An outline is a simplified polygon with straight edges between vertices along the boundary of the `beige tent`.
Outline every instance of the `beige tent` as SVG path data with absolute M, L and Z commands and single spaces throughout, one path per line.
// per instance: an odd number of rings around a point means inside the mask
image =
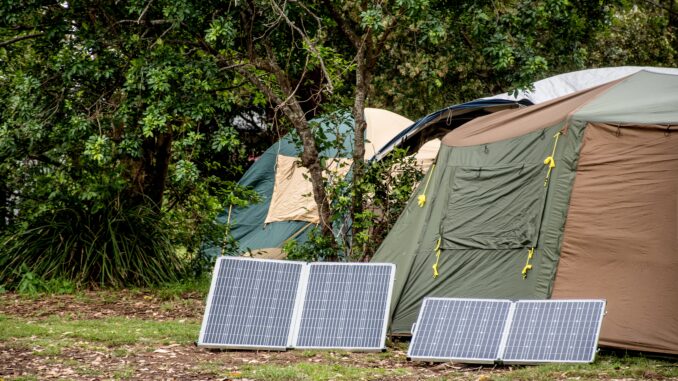
M 287 135 L 268 149 L 246 173 L 239 183 L 252 188 L 260 195 L 262 202 L 242 208 L 234 207 L 226 211 L 219 217 L 218 222 L 231 224 L 231 233 L 239 243 L 242 252 L 261 253 L 268 257 L 282 258 L 281 246 L 288 240 L 293 239 L 303 241 L 312 227 L 319 223 L 319 215 L 317 206 L 312 196 L 312 189 L 307 168 L 301 167 L 299 147 L 295 145 L 291 136 Z M 344 177 L 351 167 L 353 122 L 351 113 L 335 113 L 311 122 L 312 127 L 322 130 L 327 139 L 335 139 L 343 143 L 343 147 L 333 147 L 324 151 L 320 154 L 327 159 L 326 177 Z M 409 119 L 385 110 L 368 108 L 365 111 L 367 126 L 365 137 L 365 159 L 370 160 L 381 147 L 413 123 Z M 417 159 L 424 165 L 433 161 L 436 153 L 429 149 L 422 152 Z M 215 245 L 206 251 L 216 254 L 222 250 Z

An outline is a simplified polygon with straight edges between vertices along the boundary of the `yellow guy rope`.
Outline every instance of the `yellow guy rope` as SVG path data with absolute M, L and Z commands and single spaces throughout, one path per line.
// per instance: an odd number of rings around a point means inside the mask
M 441 242 L 441 238 L 439 237 L 437 241 L 436 246 L 434 250 L 436 255 L 436 261 L 432 267 L 433 271 L 433 277 L 434 279 L 438 277 L 439 273 L 438 272 L 438 266 L 441 252 L 440 248 Z
M 422 194 L 418 196 L 418 205 L 421 209 L 425 204 L 426 200 L 426 194 L 428 186 L 432 176 L 435 169 L 436 164 L 434 163 L 431 168 L 425 187 Z
M 552 170 L 556 167 L 555 156 L 557 146 L 559 138 L 562 132 L 560 131 L 554 135 L 554 142 L 553 149 L 551 155 L 547 157 L 544 161 L 544 165 L 549 165 L 548 170 L 544 182 L 544 187 L 548 187 L 550 177 Z M 530 261 L 534 256 L 535 248 L 531 247 L 528 251 L 528 255 L 525 266 L 522 270 L 522 278 L 526 279 L 528 273 L 533 267 Z
M 534 247 L 533 247 L 529 249 L 526 264 L 522 271 L 522 275 L 523 279 L 526 279 L 527 277 L 527 273 L 532 269 L 532 265 L 530 264 L 530 260 L 531 260 L 534 254 Z
M 548 165 L 549 166 L 547 174 L 544 183 L 544 187 L 547 187 L 552 169 L 556 167 L 555 159 L 554 159 L 558 142 L 559 137 L 561 134 L 561 130 L 554 135 L 555 142 L 554 143 L 553 150 L 551 156 L 548 156 L 544 161 L 544 165 Z

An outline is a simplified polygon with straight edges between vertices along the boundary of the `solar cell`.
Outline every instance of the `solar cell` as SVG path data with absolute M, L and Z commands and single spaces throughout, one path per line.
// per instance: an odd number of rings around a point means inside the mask
M 296 328 L 296 339 L 294 347 L 303 348 L 340 349 L 362 351 L 377 351 L 385 348 L 385 339 L 395 266 L 391 264 L 363 263 L 311 263 L 309 267 L 307 288 L 304 295 L 302 312 Z
M 590 362 L 594 360 L 602 319 L 604 315 L 605 304 L 604 300 L 542 300 L 538 301 L 520 301 L 516 302 L 502 358 L 505 363 L 572 362 Z
M 301 284 L 300 279 L 305 264 L 300 262 L 264 260 L 236 257 L 219 257 L 216 263 L 198 343 L 199 346 L 217 348 L 270 349 L 283 350 L 290 346 L 291 340 L 290 332 Z
M 408 352 L 408 357 L 414 360 L 431 361 L 456 361 L 474 363 L 493 363 L 499 358 L 500 344 L 511 304 L 509 300 L 467 299 L 435 298 L 425 298 L 422 305 Z

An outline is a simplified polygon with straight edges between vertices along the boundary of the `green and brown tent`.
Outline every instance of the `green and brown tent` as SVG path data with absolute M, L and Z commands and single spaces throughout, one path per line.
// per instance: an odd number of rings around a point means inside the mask
M 391 313 L 391 329 L 394 334 L 409 334 L 424 296 L 525 299 L 572 298 L 605 298 L 608 311 L 601 332 L 600 345 L 636 350 L 678 354 L 678 76 L 641 71 L 624 78 L 531 107 L 501 111 L 473 120 L 444 136 L 439 156 L 404 212 L 372 260 L 398 264 Z

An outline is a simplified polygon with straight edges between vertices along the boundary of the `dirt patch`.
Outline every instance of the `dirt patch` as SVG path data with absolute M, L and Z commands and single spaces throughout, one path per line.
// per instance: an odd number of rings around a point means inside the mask
M 185 319 L 200 320 L 204 311 L 203 298 L 197 293 L 185 293 L 181 297 L 168 300 L 162 299 L 150 293 L 136 291 L 122 290 L 120 291 L 89 291 L 73 295 L 54 295 L 32 298 L 12 293 L 0 294 L 0 314 L 30 318 L 42 318 L 50 316 L 57 316 L 74 319 L 97 319 L 117 316 L 158 321 Z
M 264 364 L 282 366 L 303 363 L 317 363 L 365 368 L 399 369 L 404 368 L 403 372 L 392 374 L 388 379 L 405 381 L 439 377 L 463 380 L 486 379 L 480 376 L 488 376 L 499 371 L 475 367 L 457 367 L 452 364 L 433 364 L 407 362 L 403 354 L 397 354 L 392 358 L 379 360 L 364 354 L 324 352 L 316 352 L 311 356 L 301 351 L 272 352 L 234 351 L 211 351 L 187 345 L 171 345 L 153 349 L 136 346 L 126 346 L 95 351 L 81 348 L 67 348 L 57 355 L 40 355 L 32 349 L 11 347 L 0 343 L 0 378 L 8 378 L 34 376 L 41 380 L 53 380 L 66 378 L 74 380 L 93 380 L 116 379 L 141 380 L 161 379 L 166 380 L 222 380 L 237 379 L 246 380 L 247 369 L 252 369 Z

